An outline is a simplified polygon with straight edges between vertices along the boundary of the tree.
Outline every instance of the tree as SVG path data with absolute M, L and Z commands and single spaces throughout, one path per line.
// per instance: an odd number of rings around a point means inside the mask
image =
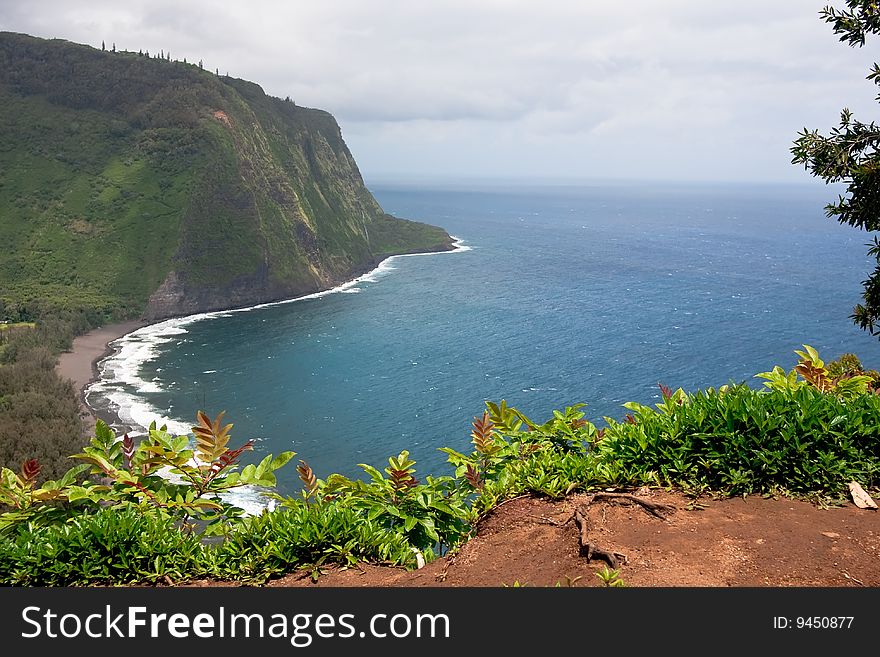
M 105 43 L 102 39 L 102 51 L 105 51 L 106 49 Z
M 846 107 L 841 113 L 840 124 L 826 136 L 805 128 L 798 136 L 791 149 L 794 164 L 803 164 L 807 170 L 827 183 L 847 183 L 846 195 L 839 195 L 838 201 L 825 206 L 827 216 L 836 218 L 839 222 L 870 231 L 880 231 L 880 127 L 872 121 L 866 124 L 855 119 Z M 880 4 L 875 0 L 846 0 L 847 9 L 839 11 L 830 5 L 821 10 L 820 17 L 833 26 L 833 33 L 850 46 L 864 46 L 867 34 L 880 34 Z M 880 240 L 875 236 L 867 254 L 877 260 L 876 268 L 863 283 L 863 302 L 856 305 L 851 318 L 857 326 L 880 338 Z M 880 66 L 875 62 L 866 78 L 880 86 Z

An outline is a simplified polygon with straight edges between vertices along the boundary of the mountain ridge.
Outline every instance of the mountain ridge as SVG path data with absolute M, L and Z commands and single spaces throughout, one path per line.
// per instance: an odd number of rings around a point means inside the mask
M 56 305 L 91 308 L 120 317 L 140 316 L 150 321 L 197 312 L 233 308 L 280 300 L 330 288 L 369 270 L 389 255 L 449 250 L 454 240 L 441 228 L 388 216 L 369 192 L 332 114 L 267 95 L 258 84 L 208 72 L 196 65 L 126 51 L 110 52 L 62 40 L 50 40 L 0 31 L 0 218 L 0 238 L 11 246 L 0 258 L 0 296 L 7 308 L 46 298 Z

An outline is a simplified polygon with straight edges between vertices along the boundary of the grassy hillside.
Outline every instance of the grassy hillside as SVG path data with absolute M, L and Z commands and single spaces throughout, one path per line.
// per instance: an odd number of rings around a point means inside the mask
M 86 309 L 120 317 L 141 314 L 153 318 L 279 299 L 325 288 L 360 273 L 388 254 L 449 248 L 450 238 L 442 229 L 388 218 L 370 194 L 331 114 L 268 96 L 254 83 L 215 75 L 196 66 L 125 52 L 106 52 L 60 40 L 48 41 L 18 34 L 0 32 L 0 240 L 7 247 L 0 252 L 0 301 L 8 319 L 26 318 L 33 303 L 73 309 Z

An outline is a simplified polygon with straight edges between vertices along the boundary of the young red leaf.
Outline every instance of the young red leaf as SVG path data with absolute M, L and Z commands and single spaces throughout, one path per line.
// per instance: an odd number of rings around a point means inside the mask
M 41 467 L 37 459 L 27 459 L 22 465 L 22 478 L 26 486 L 31 487 L 35 484 L 36 479 L 40 473 Z

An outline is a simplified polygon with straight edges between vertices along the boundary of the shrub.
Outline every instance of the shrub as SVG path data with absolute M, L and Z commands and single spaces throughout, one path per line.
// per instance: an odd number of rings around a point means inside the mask
M 311 504 L 297 501 L 291 506 L 242 519 L 236 530 L 230 533 L 224 542 L 215 548 L 215 574 L 227 578 L 262 581 L 272 576 L 307 567 L 316 575 L 325 563 L 352 565 L 362 560 L 412 567 L 417 564 L 417 553 L 402 534 L 389 531 L 379 523 L 367 519 L 355 509 L 333 504 Z
M 801 494 L 820 492 L 840 498 L 848 481 L 856 479 L 869 486 L 880 484 L 877 456 L 880 452 L 880 396 L 865 394 L 846 401 L 807 386 L 789 390 L 756 391 L 740 384 L 721 391 L 709 390 L 690 395 L 684 403 L 662 404 L 658 410 L 636 404 L 627 404 L 634 412 L 635 423 L 611 421 L 595 452 L 597 476 L 609 483 L 629 483 L 675 485 L 699 491 L 712 490 L 734 495 L 780 491 Z
M 84 462 L 58 479 L 37 484 L 39 464 L 26 460 L 19 473 L 5 468 L 0 475 L 0 502 L 11 509 L 0 515 L 0 583 L 54 586 L 148 581 L 204 576 L 259 582 L 304 567 L 316 578 L 326 564 L 352 565 L 363 559 L 412 568 L 466 541 L 480 518 L 503 500 L 527 492 L 561 498 L 576 489 L 656 485 L 732 495 L 779 493 L 842 500 L 852 479 L 869 488 L 880 486 L 880 395 L 873 394 L 859 363 L 848 357 L 826 367 L 815 351 L 806 346 L 798 365 L 790 374 L 779 368 L 761 375 L 768 383 L 760 391 L 739 383 L 689 394 L 660 385 L 663 399 L 652 408 L 632 401 L 624 405 L 629 412 L 623 421 L 606 418 L 602 430 L 584 418 L 583 403 L 556 412 L 541 425 L 505 403 L 486 402 L 487 410 L 474 420 L 470 454 L 444 448 L 454 476 L 416 478 L 415 464 L 406 450 L 389 459 L 384 472 L 364 463 L 365 481 L 333 474 L 321 481 L 303 460 L 297 468 L 303 487 L 301 496 L 272 495 L 280 508 L 257 516 L 240 517 L 241 510 L 216 499 L 216 493 L 245 483 L 273 487 L 275 471 L 294 457 L 291 451 L 238 470 L 238 457 L 250 447 L 228 448 L 230 427 L 200 412 L 193 436 L 173 436 L 154 426 L 142 444 L 118 438 L 101 422 L 90 445 L 74 457 Z M 160 474 L 166 467 L 180 478 L 174 483 Z M 80 479 L 86 470 L 103 481 Z
M 209 565 L 203 554 L 203 547 L 196 536 L 181 531 L 169 516 L 152 510 L 131 507 L 123 509 L 105 509 L 93 514 L 82 514 L 67 523 L 40 527 L 22 524 L 14 535 L 0 538 L 0 583 L 18 586 L 71 586 L 144 582 L 156 582 L 168 577 L 176 581 L 206 573 Z

